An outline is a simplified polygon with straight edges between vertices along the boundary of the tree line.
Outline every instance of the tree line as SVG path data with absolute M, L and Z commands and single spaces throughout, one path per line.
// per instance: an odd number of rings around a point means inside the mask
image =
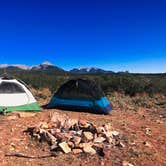
M 61 85 L 68 80 L 78 78 L 82 78 L 94 80 L 98 85 L 100 85 L 103 90 L 106 94 L 109 94 L 116 91 L 116 92 L 123 93 L 123 94 L 133 96 L 139 93 L 146 93 L 150 95 L 157 94 L 155 93 L 160 93 L 164 95 L 166 95 L 166 74 L 132 74 L 127 72 L 121 73 L 107 73 L 85 74 L 72 74 L 70 73 L 60 74 L 52 72 L 40 72 L 42 71 L 35 72 L 25 71 L 19 70 L 21 71 L 17 71 L 11 70 L 13 71 L 7 71 L 8 75 L 20 79 L 30 86 L 37 89 L 44 88 L 49 88 L 52 92 L 57 90 L 59 87 Z M 0 74 L 4 73 L 2 72 L 4 71 L 0 70 Z

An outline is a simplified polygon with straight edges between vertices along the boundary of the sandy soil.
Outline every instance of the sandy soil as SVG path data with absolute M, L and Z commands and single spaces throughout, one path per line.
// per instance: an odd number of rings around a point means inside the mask
M 51 109 L 53 110 L 45 110 L 42 112 L 34 114 L 35 116 L 22 118 L 18 117 L 13 114 L 9 114 L 8 116 L 0 116 L 0 165 L 5 166 L 17 165 L 20 166 L 26 165 L 30 166 L 34 166 L 38 165 L 42 166 L 49 165 L 49 166 L 54 165 L 60 166 L 75 165 L 73 166 L 82 165 L 96 166 L 105 165 L 112 166 L 123 165 L 123 161 L 127 161 L 135 166 L 162 166 L 166 165 L 166 123 L 165 118 L 161 118 L 160 115 L 162 112 L 158 111 L 157 113 L 151 109 L 139 108 L 138 111 L 126 110 L 127 111 L 117 110 L 113 110 L 110 115 L 99 115 L 87 113 L 74 112 Z M 50 116 L 53 112 L 57 112 L 61 114 L 67 114 L 71 118 L 78 118 L 85 119 L 94 123 L 97 125 L 101 125 L 111 121 L 113 127 L 123 135 L 123 139 L 125 143 L 125 147 L 115 147 L 111 149 L 104 149 L 105 156 L 101 157 L 97 155 L 91 156 L 84 154 L 75 155 L 69 154 L 60 154 L 55 157 L 46 158 L 42 159 L 30 159 L 14 157 L 6 157 L 5 154 L 16 152 L 31 155 L 40 155 L 49 153 L 49 146 L 45 143 L 41 143 L 34 140 L 27 134 L 23 132 L 29 127 L 33 126 L 42 121 L 48 121 Z

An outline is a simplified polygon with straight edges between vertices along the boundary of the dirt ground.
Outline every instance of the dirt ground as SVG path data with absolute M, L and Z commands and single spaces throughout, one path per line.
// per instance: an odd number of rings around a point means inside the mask
M 126 161 L 136 166 L 162 166 L 166 165 L 166 124 L 165 117 L 160 116 L 165 112 L 165 109 L 156 112 L 151 109 L 140 108 L 136 111 L 128 110 L 124 110 L 114 109 L 110 115 L 100 115 L 85 113 L 66 111 L 53 109 L 51 110 L 44 110 L 41 112 L 37 113 L 33 116 L 27 117 L 19 117 L 12 113 L 6 116 L 0 116 L 0 165 L 5 166 L 12 166 L 10 165 L 21 166 L 26 165 L 31 166 L 42 165 L 40 166 L 50 165 L 65 166 L 69 165 L 74 166 L 81 165 L 98 166 L 103 165 L 110 166 L 123 165 L 124 161 Z M 59 154 L 55 157 L 46 158 L 42 159 L 30 159 L 15 157 L 6 157 L 5 155 L 9 153 L 21 153 L 29 155 L 42 155 L 50 153 L 49 146 L 45 143 L 41 143 L 34 140 L 27 134 L 24 132 L 27 128 L 35 125 L 40 122 L 44 121 L 48 121 L 50 117 L 55 111 L 61 114 L 67 114 L 70 118 L 74 118 L 85 119 L 97 125 L 100 125 L 111 122 L 115 130 L 120 132 L 122 135 L 125 143 L 125 147 L 114 147 L 110 149 L 104 149 L 105 156 L 103 157 L 96 155 L 91 156 L 86 154 L 80 154 L 76 155 L 68 154 Z

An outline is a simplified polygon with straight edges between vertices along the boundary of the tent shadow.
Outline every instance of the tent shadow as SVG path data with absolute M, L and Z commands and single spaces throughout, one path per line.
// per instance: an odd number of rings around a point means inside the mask
M 69 111 L 73 112 L 88 113 L 99 115 L 108 115 L 111 113 L 106 113 L 97 111 L 94 109 L 87 108 L 83 107 L 69 106 L 56 106 L 52 107 L 48 106 L 48 104 L 41 106 L 43 109 L 47 109 L 50 110 L 54 109 L 58 109 L 68 112 Z

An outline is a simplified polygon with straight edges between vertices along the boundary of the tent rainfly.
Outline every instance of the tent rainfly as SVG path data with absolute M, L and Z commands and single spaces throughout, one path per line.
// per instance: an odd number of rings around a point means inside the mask
M 51 100 L 47 106 L 47 108 L 58 108 L 68 110 L 84 111 L 102 114 L 107 114 L 112 110 L 112 106 L 111 105 L 105 96 L 101 88 L 96 85 L 95 82 L 89 80 L 79 79 L 74 79 L 76 80 L 71 80 L 62 85 L 58 90 L 53 96 Z
M 0 80 L 0 112 L 7 111 L 5 112 L 18 111 L 39 111 L 41 110 L 37 102 L 30 91 L 25 84 L 21 81 L 11 78 L 5 77 L 1 77 Z

